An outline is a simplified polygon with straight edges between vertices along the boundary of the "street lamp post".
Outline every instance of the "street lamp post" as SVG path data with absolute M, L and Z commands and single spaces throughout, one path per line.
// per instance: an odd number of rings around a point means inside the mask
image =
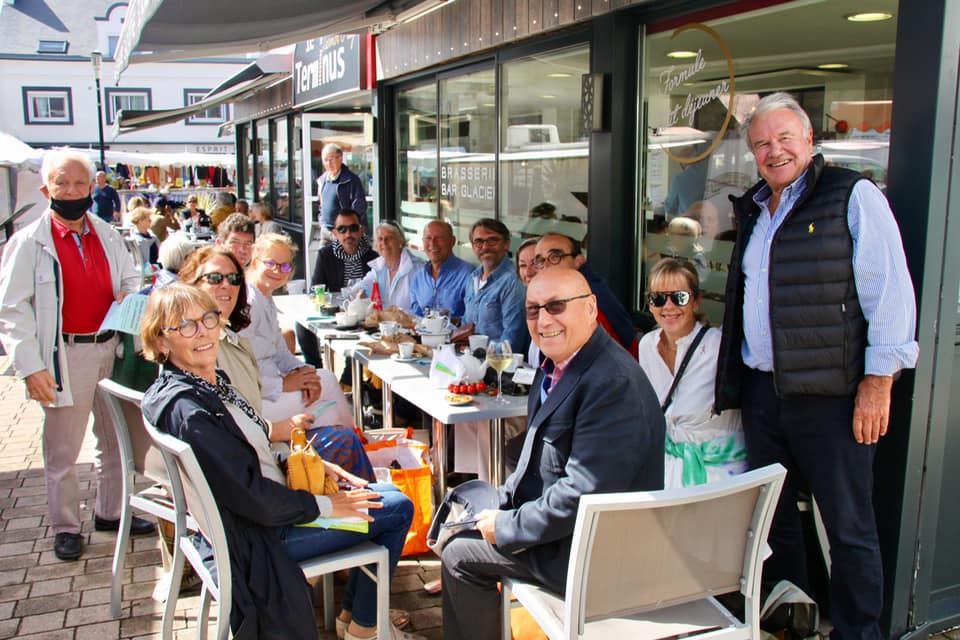
M 102 55 L 100 51 L 96 50 L 91 53 L 91 60 L 94 70 L 95 75 L 96 95 L 98 118 L 97 122 L 98 126 L 99 142 L 100 170 L 106 170 L 104 143 L 102 95 L 101 88 L 102 62 Z

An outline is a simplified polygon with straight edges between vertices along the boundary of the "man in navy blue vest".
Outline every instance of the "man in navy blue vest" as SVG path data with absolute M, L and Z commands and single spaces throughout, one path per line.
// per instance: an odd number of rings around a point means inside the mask
M 836 638 L 882 638 L 878 622 L 883 603 L 882 568 L 872 499 L 874 454 L 878 440 L 887 432 L 893 375 L 915 366 L 918 356 L 915 299 L 897 224 L 883 194 L 872 182 L 849 170 L 826 166 L 822 157 L 814 152 L 810 118 L 789 94 L 778 93 L 763 98 L 743 126 L 762 180 L 733 204 L 738 226 L 726 289 L 726 306 L 717 382 L 715 411 L 741 406 L 749 463 L 754 468 L 779 461 L 789 471 L 769 535 L 773 554 L 764 567 L 765 581 L 788 579 L 802 588 L 808 588 L 802 532 L 796 504 L 798 488 L 810 489 L 824 519 L 831 550 L 830 616 Z
M 373 223 L 367 219 L 367 205 L 365 192 L 360 178 L 343 163 L 343 153 L 341 148 L 333 143 L 329 143 L 322 149 L 322 160 L 325 170 L 317 181 L 320 203 L 320 211 L 319 222 L 323 230 L 323 245 L 325 246 L 334 240 L 333 231 L 338 213 L 345 208 L 354 211 L 360 216 L 361 225 L 370 229 Z

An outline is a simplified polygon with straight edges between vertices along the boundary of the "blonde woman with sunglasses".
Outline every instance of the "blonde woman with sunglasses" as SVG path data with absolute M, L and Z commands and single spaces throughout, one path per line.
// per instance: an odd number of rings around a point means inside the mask
M 740 410 L 728 410 L 718 415 L 714 415 L 714 385 L 721 332 L 709 327 L 705 317 L 700 311 L 701 294 L 697 268 L 691 261 L 675 258 L 662 258 L 650 271 L 647 299 L 649 307 L 659 327 L 644 335 L 639 344 L 639 362 L 656 392 L 665 416 L 667 428 L 665 447 L 665 488 L 695 485 L 717 480 L 746 471 L 747 465 Z

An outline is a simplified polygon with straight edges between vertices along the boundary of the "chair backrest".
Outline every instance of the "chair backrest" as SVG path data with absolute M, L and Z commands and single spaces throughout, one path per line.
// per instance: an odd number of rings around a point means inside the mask
M 786 471 L 778 463 L 719 482 L 673 490 L 589 495 L 581 497 L 573 539 L 567 585 L 567 628 L 582 628 L 585 621 L 615 615 L 624 615 L 675 605 L 722 593 L 741 591 L 748 600 L 748 613 L 757 599 L 763 553 L 772 515 Z
M 166 485 L 170 483 L 162 460 L 159 454 L 153 447 L 152 441 L 145 428 L 140 406 L 143 397 L 143 393 L 122 385 L 109 379 L 103 379 L 98 383 L 114 426 L 121 452 L 121 457 L 125 465 L 132 463 L 133 470 L 155 482 Z
M 203 472 L 189 444 L 173 436 L 160 432 L 144 419 L 145 429 L 160 452 L 170 477 L 170 484 L 177 516 L 176 524 L 178 536 L 186 535 L 186 520 L 187 514 L 193 517 L 200 531 L 213 550 L 214 566 L 207 569 L 214 582 L 208 586 L 220 606 L 220 618 L 229 620 L 232 599 L 231 576 L 228 544 L 219 510 Z M 190 547 L 183 550 L 202 578 L 204 571 L 196 564 L 199 555 Z

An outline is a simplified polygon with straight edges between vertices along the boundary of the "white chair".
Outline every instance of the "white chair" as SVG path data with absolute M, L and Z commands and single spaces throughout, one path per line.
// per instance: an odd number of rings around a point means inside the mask
M 570 556 L 565 598 L 539 585 L 510 578 L 503 578 L 503 637 L 510 638 L 510 596 L 512 592 L 551 640 L 589 638 L 627 638 L 636 639 L 693 636 L 704 638 L 759 638 L 760 575 L 771 519 L 786 471 L 777 464 L 711 484 L 665 491 L 583 495 L 580 500 Z M 712 596 L 740 590 L 745 598 L 745 619 L 742 623 Z
M 169 480 L 159 453 L 154 449 L 149 435 L 146 431 L 140 408 L 143 394 L 105 378 L 98 385 L 114 427 L 120 453 L 124 500 L 113 560 L 110 597 L 111 613 L 114 618 L 121 616 L 121 600 L 125 560 L 130 538 L 130 527 L 134 509 L 171 522 L 176 518 L 173 503 L 167 488 Z M 135 482 L 138 473 L 156 484 L 137 493 Z
M 163 456 L 170 478 L 171 489 L 176 507 L 176 539 L 179 553 L 174 556 L 173 579 L 163 616 L 161 638 L 171 639 L 177 592 L 185 558 L 202 580 L 202 589 L 197 621 L 199 639 L 206 639 L 210 601 L 214 598 L 219 604 L 216 632 L 216 640 L 227 640 L 232 602 L 230 565 L 228 544 L 217 505 L 191 447 L 186 443 L 170 435 L 161 433 L 144 420 L 148 432 Z M 300 566 L 307 579 L 323 576 L 325 626 L 328 630 L 334 628 L 333 589 L 333 573 L 342 569 L 358 567 L 377 583 L 377 624 L 379 629 L 389 629 L 389 556 L 386 548 L 371 542 L 364 542 L 354 547 L 301 562 Z M 212 569 L 207 567 L 192 541 L 186 525 L 187 512 L 194 518 L 213 551 L 214 561 Z M 369 570 L 366 565 L 376 565 L 376 576 Z

